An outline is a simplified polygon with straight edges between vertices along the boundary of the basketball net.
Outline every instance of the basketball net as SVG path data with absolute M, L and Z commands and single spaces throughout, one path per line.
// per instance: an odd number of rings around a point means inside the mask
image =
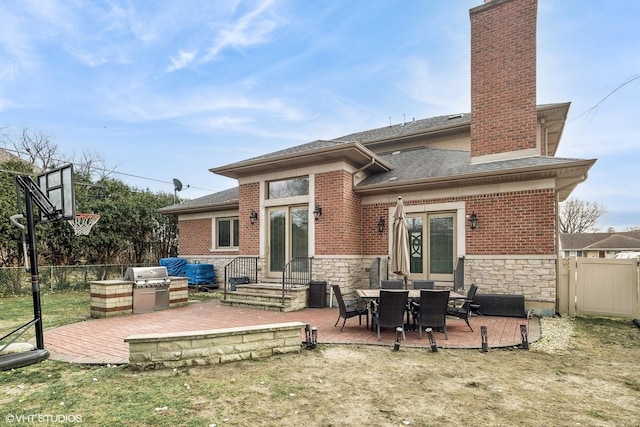
M 68 220 L 66 221 L 70 224 L 74 231 L 76 236 L 83 235 L 88 235 L 91 229 L 100 218 L 100 215 L 96 214 L 84 214 L 76 214 L 74 219 Z

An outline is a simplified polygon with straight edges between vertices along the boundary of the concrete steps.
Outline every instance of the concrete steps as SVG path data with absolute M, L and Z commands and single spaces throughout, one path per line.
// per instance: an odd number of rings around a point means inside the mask
M 269 283 L 260 283 L 258 284 L 249 284 L 237 285 L 236 290 L 227 293 L 227 298 L 222 300 L 221 303 L 228 306 L 241 307 L 271 311 L 286 312 L 299 310 L 305 308 L 307 299 L 308 286 L 302 286 L 294 287 L 285 294 L 283 305 L 282 288 L 281 284 Z

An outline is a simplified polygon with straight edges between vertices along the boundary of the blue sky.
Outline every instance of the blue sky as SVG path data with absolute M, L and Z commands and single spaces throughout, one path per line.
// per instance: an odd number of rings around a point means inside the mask
M 482 4 L 484 0 L 358 1 L 234 1 L 114 0 L 110 1 L 0 0 L 0 126 L 13 133 L 25 127 L 46 133 L 65 155 L 99 153 L 116 172 L 113 176 L 133 186 L 172 193 L 174 177 L 185 185 L 180 197 L 193 198 L 235 186 L 235 181 L 213 175 L 207 169 L 318 139 L 329 139 L 406 120 L 470 111 L 469 9 Z M 601 204 L 609 211 L 601 221 L 602 230 L 640 225 L 640 194 L 637 183 L 640 158 L 640 2 L 634 0 L 609 0 L 604 2 L 538 0 L 538 103 L 573 102 L 557 156 L 598 160 L 587 179 L 572 196 Z M 594 108 L 620 85 L 636 77 Z

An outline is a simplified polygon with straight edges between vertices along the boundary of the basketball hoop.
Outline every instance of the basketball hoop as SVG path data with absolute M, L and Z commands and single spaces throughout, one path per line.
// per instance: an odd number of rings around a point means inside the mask
M 88 235 L 91 229 L 100 218 L 100 215 L 96 214 L 76 214 L 74 219 L 66 220 L 71 226 L 74 230 L 76 236 L 83 235 Z

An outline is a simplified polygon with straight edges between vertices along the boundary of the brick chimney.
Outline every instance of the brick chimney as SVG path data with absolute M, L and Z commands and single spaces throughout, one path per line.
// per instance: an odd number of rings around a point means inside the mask
M 536 38 L 537 0 L 485 0 L 485 3 L 470 10 L 471 32 L 471 163 L 542 154 L 537 137 L 536 85 Z

